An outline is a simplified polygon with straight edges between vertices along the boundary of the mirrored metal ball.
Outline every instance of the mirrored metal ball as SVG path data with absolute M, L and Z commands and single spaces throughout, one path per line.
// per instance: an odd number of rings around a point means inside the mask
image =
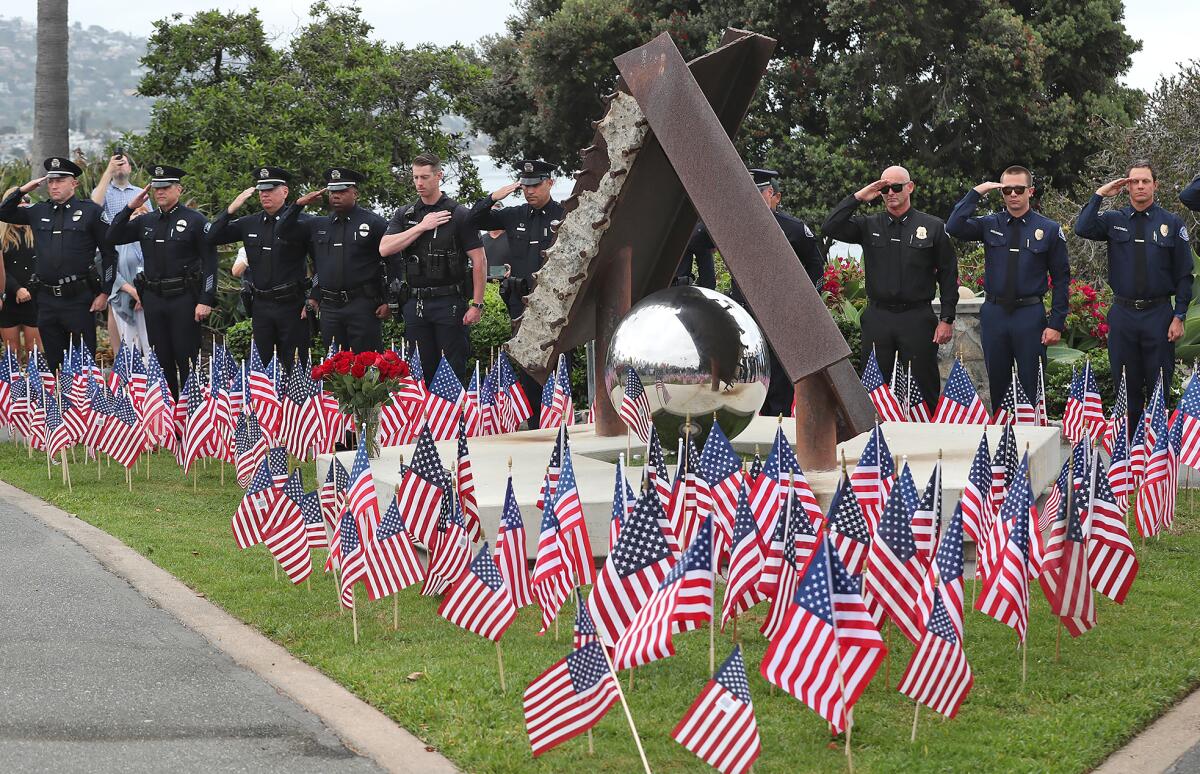
M 743 431 L 765 402 L 770 376 L 767 342 L 759 327 L 746 310 L 723 294 L 697 286 L 678 286 L 651 294 L 632 307 L 615 329 L 605 366 L 605 379 L 613 405 L 620 410 L 629 366 L 633 368 L 645 388 L 655 426 L 666 451 L 674 450 L 687 425 L 697 445 L 703 442 L 715 415 L 725 433 L 731 438 Z

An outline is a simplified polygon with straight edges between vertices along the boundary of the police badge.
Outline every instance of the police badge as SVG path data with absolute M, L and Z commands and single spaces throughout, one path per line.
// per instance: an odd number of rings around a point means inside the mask
M 340 180 L 341 174 L 339 170 L 333 169 L 330 173 L 330 179 L 335 181 Z
M 155 166 L 154 175 L 160 177 L 163 175 L 163 168 L 160 166 L 156 167 Z
M 81 219 L 82 215 L 81 210 L 77 210 L 72 213 L 72 221 L 77 222 Z
M 1168 236 L 1169 232 L 1169 227 L 1166 223 L 1160 224 L 1160 232 L 1163 237 Z
M 915 232 L 916 239 L 926 239 L 928 235 L 926 227 L 922 226 L 918 226 Z
M 268 177 L 269 173 L 267 169 L 266 168 L 262 168 L 259 172 L 260 172 L 260 178 L 264 179 Z
M 361 223 L 358 229 L 359 235 L 363 238 L 368 238 L 370 231 L 370 226 L 366 223 Z
M 52 158 L 51 161 L 51 167 L 54 169 L 59 169 L 61 166 L 61 161 L 57 158 Z
M 1034 231 L 1034 236 L 1036 240 L 1042 240 L 1044 236 L 1044 229 L 1039 228 Z
M 186 230 L 187 226 L 187 222 L 185 219 L 181 219 L 176 222 L 175 227 L 176 231 L 181 233 Z

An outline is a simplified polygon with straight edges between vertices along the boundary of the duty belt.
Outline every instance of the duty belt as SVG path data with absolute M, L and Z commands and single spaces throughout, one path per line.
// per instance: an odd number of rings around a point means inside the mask
M 1032 296 L 1018 297 L 1010 300 L 988 294 L 985 299 L 990 302 L 1001 306 L 1005 308 L 1012 308 L 1030 306 L 1043 303 L 1043 296 Z
M 931 301 L 927 300 L 911 302 L 884 302 L 873 300 L 869 302 L 874 306 L 890 312 L 903 312 L 922 307 L 929 308 Z
M 1114 296 L 1114 302 L 1122 306 L 1136 310 L 1144 310 L 1154 308 L 1168 302 L 1170 298 L 1169 296 L 1162 296 L 1145 299 L 1135 299 L 1118 296 Z
M 414 288 L 409 289 L 411 297 L 420 300 L 426 300 L 431 298 L 460 295 L 462 294 L 459 284 L 452 285 Z
M 318 293 L 321 303 L 327 303 L 336 306 L 344 306 L 356 297 L 378 297 L 378 287 L 376 283 L 372 282 L 351 289 L 335 291 L 322 288 L 318 288 Z
M 145 279 L 145 287 L 158 295 L 167 297 L 179 295 L 183 293 L 187 286 L 187 277 L 182 276 L 178 277 L 174 277 L 154 279 Z
M 82 284 L 86 284 L 86 278 L 79 275 L 72 275 L 61 279 L 55 284 L 43 282 L 40 287 L 54 297 L 60 297 L 77 295 L 77 288 Z
M 304 283 L 298 282 L 294 282 L 265 289 L 260 289 L 252 286 L 251 289 L 255 298 L 276 301 L 282 301 L 297 300 L 303 297 L 304 291 Z

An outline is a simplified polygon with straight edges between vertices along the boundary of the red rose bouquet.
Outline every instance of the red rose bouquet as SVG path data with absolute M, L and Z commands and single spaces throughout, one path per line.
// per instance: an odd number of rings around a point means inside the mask
M 399 389 L 399 381 L 409 374 L 408 366 L 396 352 L 390 350 L 383 352 L 340 352 L 320 363 L 312 369 L 312 377 L 323 381 L 325 387 L 337 400 L 341 411 L 354 417 L 356 431 L 366 424 L 368 455 L 374 457 L 379 453 L 376 439 L 381 408 L 391 402 L 391 394 Z

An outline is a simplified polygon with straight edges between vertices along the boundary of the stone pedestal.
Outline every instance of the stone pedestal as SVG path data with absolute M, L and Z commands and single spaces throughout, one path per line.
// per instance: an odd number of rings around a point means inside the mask
M 950 372 L 956 354 L 960 354 L 968 374 L 979 392 L 981 398 L 991 412 L 990 399 L 990 387 L 984 362 L 980 331 L 980 312 L 984 298 L 961 298 L 957 304 L 954 327 L 954 336 L 950 342 L 939 347 L 938 356 L 940 374 L 943 384 Z M 935 299 L 933 303 L 934 313 L 940 315 L 940 301 Z M 936 396 L 925 397 L 936 402 Z

